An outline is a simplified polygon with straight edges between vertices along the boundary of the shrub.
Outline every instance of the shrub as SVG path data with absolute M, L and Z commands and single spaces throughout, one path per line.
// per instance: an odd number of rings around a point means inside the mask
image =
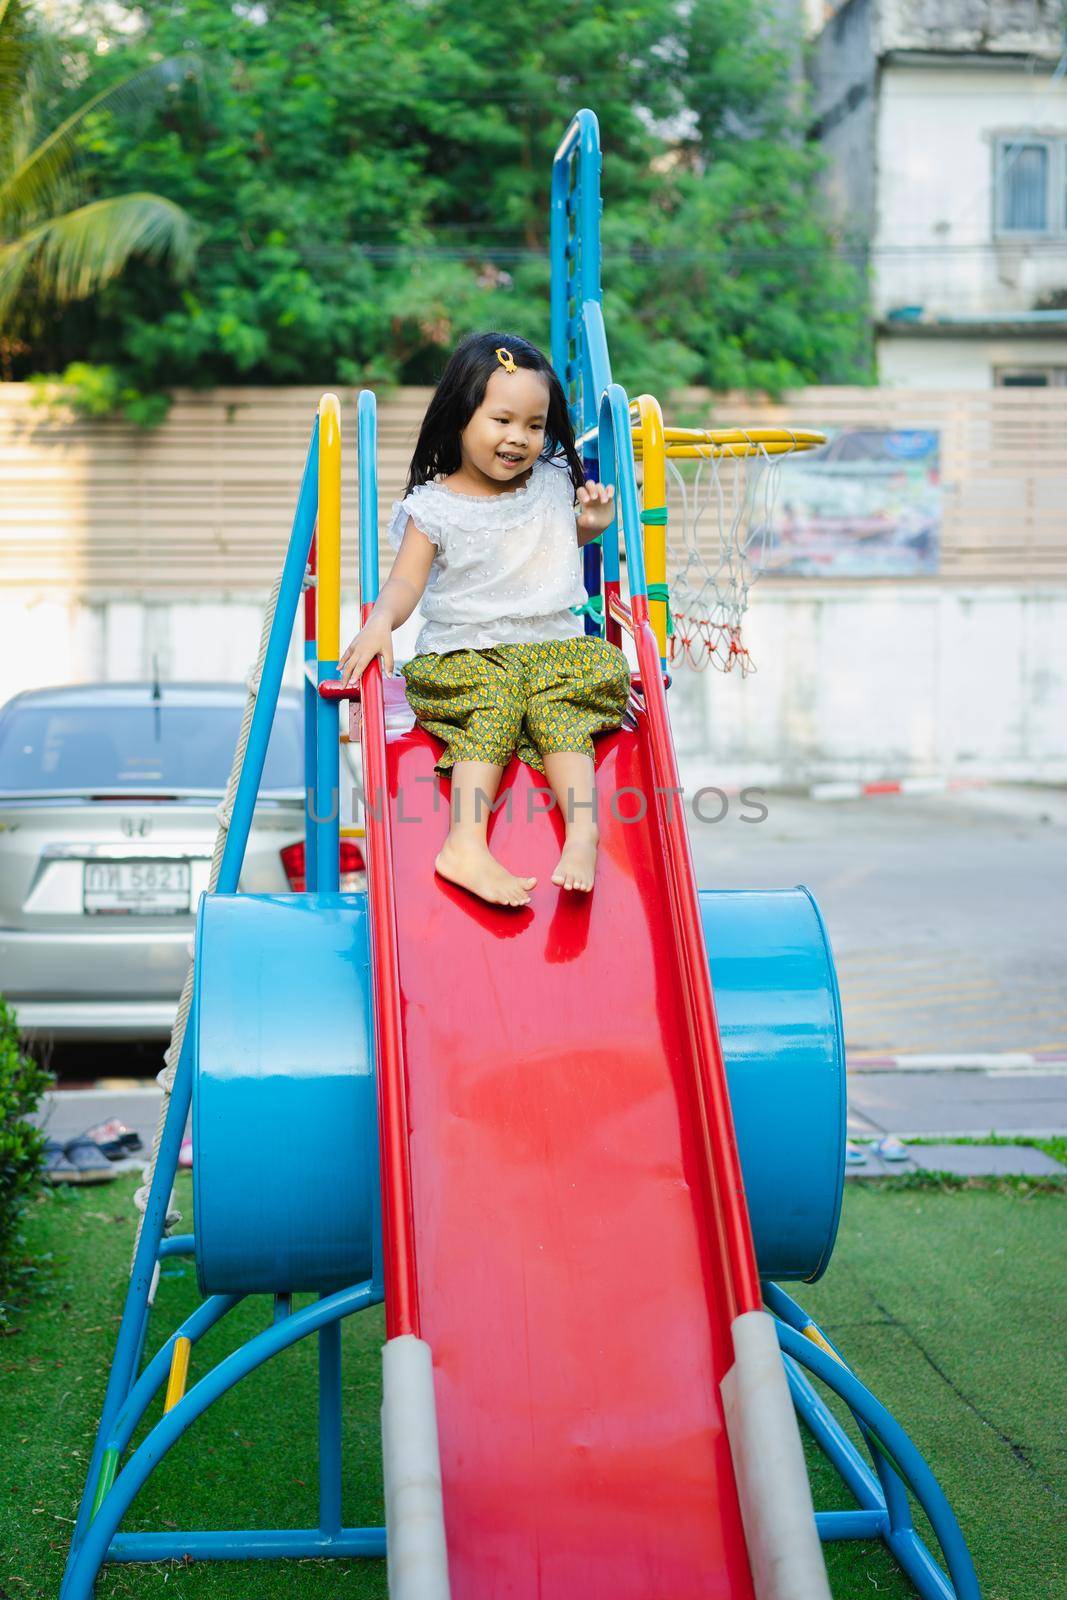
M 22 1240 L 20 1222 L 29 1196 L 37 1189 L 43 1165 L 46 1136 L 24 1118 L 38 1107 L 42 1093 L 53 1081 L 50 1073 L 21 1051 L 15 1013 L 0 996 L 0 1328 L 7 1322 L 6 1307 L 22 1276 L 18 1258 Z

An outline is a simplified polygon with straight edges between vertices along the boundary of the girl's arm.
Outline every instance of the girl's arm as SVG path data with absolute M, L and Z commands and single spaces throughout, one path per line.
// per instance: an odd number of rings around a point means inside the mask
M 575 509 L 577 537 L 580 547 L 600 536 L 610 524 L 614 516 L 613 499 L 615 489 L 591 480 L 577 490 L 578 505 Z
M 388 577 L 381 586 L 378 597 L 365 624 L 347 647 L 339 661 L 342 682 L 346 685 L 353 679 L 358 679 L 366 666 L 376 655 L 381 655 L 384 669 L 391 674 L 393 670 L 392 631 L 410 617 L 423 595 L 437 548 L 409 516 L 399 550 Z

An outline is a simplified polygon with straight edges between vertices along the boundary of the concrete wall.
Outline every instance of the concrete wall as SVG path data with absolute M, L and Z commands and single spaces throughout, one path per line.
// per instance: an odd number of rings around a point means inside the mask
M 157 672 L 163 681 L 241 681 L 255 664 L 267 596 L 258 591 L 205 598 L 120 596 L 113 599 L 94 599 L 72 593 L 20 593 L 0 590 L 0 704 L 23 689 L 97 680 L 147 680 Z M 302 629 L 298 621 L 297 636 L 289 651 L 285 681 L 296 688 L 303 681 Z M 417 612 L 393 637 L 398 661 L 412 654 L 420 620 Z M 345 643 L 358 629 L 358 609 L 353 599 L 342 605 L 342 635 Z
M 998 367 L 1058 367 L 1067 370 L 1067 337 L 1048 334 L 1024 338 L 1004 337 L 908 337 L 904 332 L 884 334 L 877 339 L 877 358 L 880 383 L 888 388 L 971 391 L 991 388 Z
M 755 589 L 745 637 L 758 670 L 744 679 L 680 671 L 671 710 L 687 787 L 703 784 L 809 783 L 826 779 L 979 778 L 1067 781 L 1067 586 L 1039 590 L 1024 584 L 949 591 L 925 584 L 839 587 L 767 583 Z
M 947 589 L 933 583 L 828 585 L 766 580 L 754 590 L 745 636 L 758 670 L 745 679 L 676 666 L 669 701 L 686 786 L 801 783 L 830 779 L 970 776 L 1067 781 L 1067 586 L 988 585 Z M 0 699 L 22 687 L 79 680 L 146 678 L 157 663 L 163 678 L 241 680 L 255 659 L 261 623 L 262 597 L 236 594 L 227 598 L 91 601 L 69 597 L 0 597 L 0 632 L 5 642 L 0 673 Z M 411 656 L 420 619 L 417 613 L 395 637 L 396 660 Z M 301 660 L 293 649 L 286 681 L 300 684 Z M 344 616 L 344 639 L 356 629 L 354 610 Z

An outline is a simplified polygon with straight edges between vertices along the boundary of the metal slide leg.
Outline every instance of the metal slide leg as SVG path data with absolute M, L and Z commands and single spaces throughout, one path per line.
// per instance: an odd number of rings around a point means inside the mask
M 309 1530 L 259 1530 L 222 1534 L 203 1533 L 186 1535 L 130 1533 L 114 1541 L 119 1525 L 150 1473 L 186 1430 L 220 1396 L 278 1352 L 360 1310 L 379 1302 L 371 1281 L 325 1296 L 265 1329 L 206 1373 L 154 1426 L 116 1478 L 87 1529 L 81 1547 L 71 1560 L 61 1593 L 62 1600 L 91 1600 L 98 1569 L 109 1559 L 140 1560 L 173 1558 L 196 1547 L 201 1558 L 251 1558 L 257 1556 L 383 1554 L 385 1536 L 377 1529 L 340 1530 L 336 1537 Z
M 320 1501 L 319 1525 L 323 1535 L 336 1536 L 341 1528 L 342 1413 L 341 1408 L 341 1359 L 340 1322 L 335 1321 L 323 1328 L 319 1335 L 319 1467 Z
M 797 1321 L 810 1322 L 805 1313 L 776 1285 L 765 1285 L 766 1302 L 776 1313 L 776 1326 L 797 1411 L 861 1505 L 859 1511 L 817 1513 L 817 1524 L 823 1539 L 862 1538 L 879 1534 L 924 1600 L 981 1600 L 973 1563 L 955 1515 L 933 1473 L 902 1427 L 830 1348 L 826 1351 L 798 1330 Z M 797 1368 L 805 1368 L 847 1405 L 875 1453 L 877 1480 L 846 1434 Z M 906 1490 L 913 1494 L 929 1520 L 949 1568 L 946 1577 L 913 1527 Z M 887 1476 L 893 1480 L 891 1497 L 885 1493 Z
M 135 1365 L 148 1312 L 148 1296 L 159 1250 L 180 1147 L 190 1103 L 193 1038 L 188 1030 L 183 1042 L 129 1285 L 90 1465 L 75 1524 L 67 1575 L 88 1527 L 105 1449 L 115 1418 L 128 1397 L 136 1374 Z M 60 1595 L 65 1600 L 65 1582 Z

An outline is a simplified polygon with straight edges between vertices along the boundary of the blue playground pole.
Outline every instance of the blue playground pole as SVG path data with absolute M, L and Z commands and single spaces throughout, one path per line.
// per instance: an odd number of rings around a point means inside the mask
M 599 399 L 613 380 L 601 307 L 600 178 L 602 162 L 597 118 L 593 112 L 583 108 L 572 121 L 555 155 L 552 172 L 550 212 L 551 308 L 551 358 L 567 398 L 587 477 L 598 478 L 597 414 Z M 589 596 L 601 594 L 601 558 L 599 541 L 590 541 L 582 548 L 583 580 Z M 587 612 L 584 621 L 585 634 L 601 635 L 603 626 Z

